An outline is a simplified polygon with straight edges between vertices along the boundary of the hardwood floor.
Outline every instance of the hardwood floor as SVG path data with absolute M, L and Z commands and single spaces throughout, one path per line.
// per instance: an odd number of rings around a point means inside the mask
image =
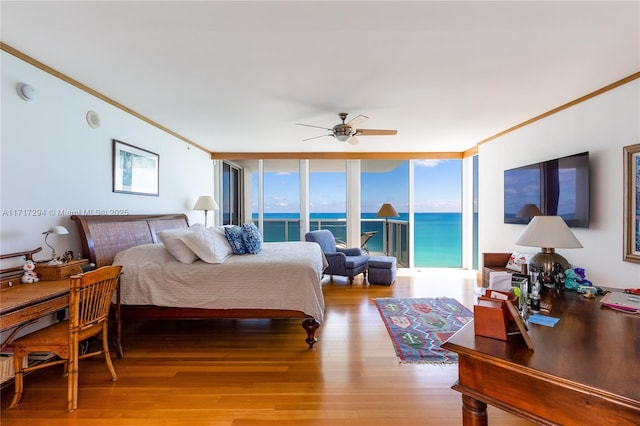
M 392 287 L 363 285 L 361 277 L 351 286 L 337 276 L 332 284 L 325 279 L 326 316 L 317 336 L 319 341 L 312 350 L 308 349 L 300 320 L 251 320 L 145 321 L 124 326 L 125 359 L 113 359 L 119 380 L 113 383 L 101 357 L 80 361 L 79 409 L 71 414 L 66 412 L 66 381 L 57 367 L 34 372 L 25 378 L 25 393 L 18 407 L 7 410 L 13 391 L 12 385 L 2 390 L 1 421 L 3 426 L 33 424 L 48 425 L 235 425 L 461 425 L 461 395 L 449 388 L 457 378 L 457 365 L 434 365 L 400 364 L 373 300 L 378 297 L 454 297 L 471 309 L 475 299 L 476 273 L 472 271 L 433 269 L 414 271 L 400 269 L 396 283 Z M 490 425 L 531 425 L 525 421 L 489 406 Z

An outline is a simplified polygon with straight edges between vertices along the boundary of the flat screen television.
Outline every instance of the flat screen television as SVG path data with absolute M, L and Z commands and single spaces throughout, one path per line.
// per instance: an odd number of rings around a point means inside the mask
M 507 170 L 504 171 L 504 223 L 517 224 L 527 224 L 532 218 L 522 214 L 523 206 L 533 204 L 545 215 L 557 215 L 562 217 L 570 227 L 589 228 L 589 152 L 582 153 Z

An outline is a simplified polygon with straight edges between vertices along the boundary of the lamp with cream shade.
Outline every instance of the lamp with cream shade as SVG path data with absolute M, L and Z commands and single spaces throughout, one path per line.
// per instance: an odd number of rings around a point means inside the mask
M 384 203 L 379 210 L 376 216 L 379 217 L 385 217 L 386 244 L 386 249 L 385 253 L 388 257 L 389 247 L 389 236 L 388 217 L 400 217 L 396 210 L 391 203 Z
M 194 205 L 193 210 L 204 210 L 205 220 L 205 229 L 207 226 L 207 214 L 209 210 L 220 210 L 213 196 L 205 195 L 199 197 Z
M 565 221 L 559 216 L 534 216 L 523 232 L 515 242 L 516 245 L 537 247 L 541 247 L 541 251 L 532 256 L 529 261 L 529 272 L 533 274 L 544 273 L 552 274 L 553 270 L 554 264 L 559 264 L 563 273 L 572 266 L 563 256 L 555 252 L 555 248 L 583 248 L 581 244 L 569 228 Z

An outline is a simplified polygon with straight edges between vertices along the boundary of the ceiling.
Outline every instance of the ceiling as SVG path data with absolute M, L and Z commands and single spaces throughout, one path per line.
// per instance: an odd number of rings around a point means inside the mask
M 640 1 L 539 1 L 527 2 L 443 1 L 254 1 L 111 1 L 0 1 L 2 42 L 176 133 L 211 152 L 459 152 L 475 147 L 480 141 L 639 71 L 640 67 Z M 339 122 L 338 112 L 370 116 L 363 128 L 399 130 L 397 136 L 362 136 L 356 146 L 328 137 L 302 141 L 328 132 L 295 123 L 331 127 Z

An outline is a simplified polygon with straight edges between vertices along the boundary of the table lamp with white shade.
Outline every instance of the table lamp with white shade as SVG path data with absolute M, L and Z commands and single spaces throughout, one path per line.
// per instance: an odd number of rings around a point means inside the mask
M 554 251 L 558 248 L 583 248 L 581 244 L 569 228 L 565 221 L 559 216 L 534 216 L 523 232 L 515 242 L 516 245 L 536 247 L 540 247 L 541 251 L 533 255 L 529 261 L 529 273 L 552 273 L 554 264 L 559 264 L 563 272 L 571 267 L 570 263 L 562 256 Z
M 192 210 L 204 210 L 205 220 L 205 229 L 207 226 L 207 214 L 209 210 L 220 210 L 213 196 L 206 195 L 204 196 L 200 196 L 197 200 Z

